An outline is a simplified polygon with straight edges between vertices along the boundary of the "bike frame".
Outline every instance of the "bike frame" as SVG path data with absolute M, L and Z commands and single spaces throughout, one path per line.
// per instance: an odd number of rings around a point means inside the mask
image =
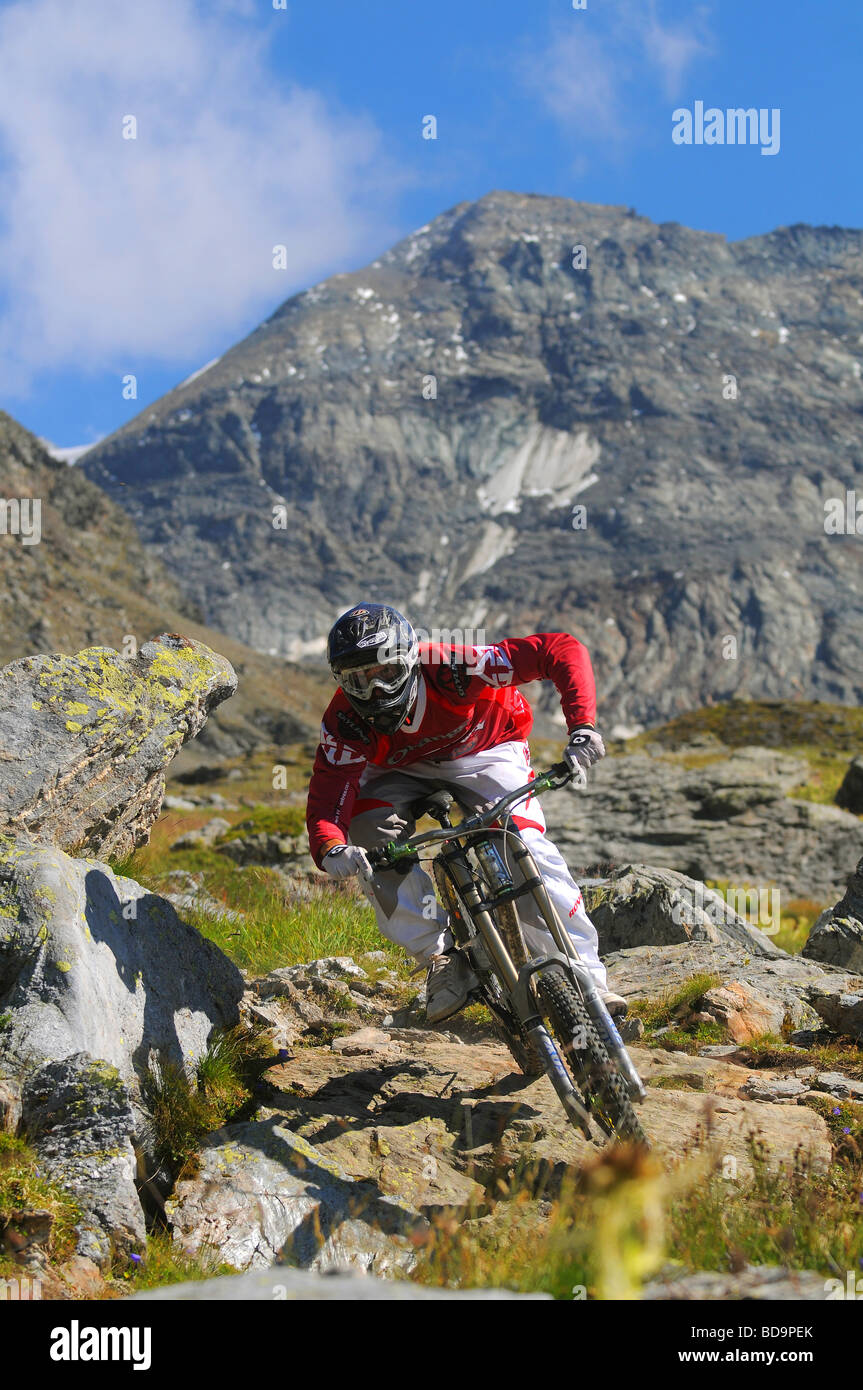
M 575 775 L 567 763 L 560 762 L 482 811 L 467 816 L 458 825 L 420 833 L 404 841 L 393 840 L 369 855 L 374 865 L 399 867 L 418 855 L 419 848 L 436 843 L 453 843 L 456 848 L 443 854 L 446 870 L 485 945 L 501 984 L 507 990 L 518 1020 L 549 1064 L 549 1075 L 565 1107 L 582 1127 L 587 1115 L 577 1098 L 577 1093 L 538 1012 L 531 980 L 537 973 L 561 962 L 554 955 L 534 959 L 517 969 L 491 915 L 495 900 L 483 901 L 464 853 L 473 834 L 495 828 L 492 823 L 503 819 L 512 807 L 528 796 L 565 786 Z M 646 1091 L 588 969 L 584 965 L 553 904 L 529 848 L 517 828 L 505 828 L 506 837 L 516 841 L 512 852 L 523 878 L 522 886 L 497 899 L 498 903 L 529 890 L 552 939 L 568 965 L 583 998 L 586 1009 L 622 1073 L 631 1095 L 643 1101 Z M 587 783 L 582 772 L 580 785 Z

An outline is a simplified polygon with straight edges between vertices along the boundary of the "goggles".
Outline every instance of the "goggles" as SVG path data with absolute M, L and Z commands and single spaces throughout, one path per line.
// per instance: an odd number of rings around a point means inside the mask
M 349 668 L 337 673 L 336 677 L 346 693 L 360 700 L 370 700 L 376 689 L 387 695 L 396 694 L 409 678 L 412 667 L 409 663 L 400 660 L 371 664 L 366 666 Z

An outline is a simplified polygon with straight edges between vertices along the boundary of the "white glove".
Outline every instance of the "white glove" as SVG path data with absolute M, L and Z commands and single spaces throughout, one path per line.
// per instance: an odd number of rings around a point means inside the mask
M 572 771 L 588 768 L 605 756 L 606 751 L 602 737 L 596 730 L 587 726 L 582 726 L 571 730 L 568 744 L 564 751 L 564 759 Z
M 323 857 L 322 866 L 328 875 L 337 880 L 343 880 L 358 874 L 368 883 L 372 880 L 374 872 L 365 850 L 359 847 L 345 844 L 334 847 Z

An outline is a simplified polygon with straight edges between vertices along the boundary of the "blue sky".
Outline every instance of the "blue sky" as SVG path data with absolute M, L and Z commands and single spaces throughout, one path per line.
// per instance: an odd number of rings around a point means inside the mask
M 858 0 L 588 0 L 585 10 L 561 0 L 289 0 L 284 11 L 256 0 L 0 0 L 0 404 L 35 432 L 63 446 L 96 441 L 245 334 L 291 293 L 329 274 L 363 265 L 395 240 L 458 202 L 501 188 L 631 206 L 658 221 L 672 220 L 737 239 L 796 222 L 863 226 L 858 94 L 863 76 L 863 7 Z M 781 109 L 781 146 L 775 157 L 751 147 L 676 146 L 671 140 L 672 110 L 701 101 L 707 106 Z M 422 117 L 432 114 L 439 122 L 436 141 L 421 139 Z M 287 270 L 272 269 L 271 247 L 288 247 Z M 122 377 L 137 376 L 138 399 L 123 399 Z M 123 118 L 137 121 L 136 139 L 123 139 Z

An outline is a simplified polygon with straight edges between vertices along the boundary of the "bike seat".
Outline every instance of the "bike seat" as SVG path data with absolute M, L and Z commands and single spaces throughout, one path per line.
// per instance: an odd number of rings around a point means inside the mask
M 414 820 L 418 820 L 424 815 L 429 815 L 440 823 L 447 818 L 454 803 L 454 797 L 446 790 L 438 790 L 425 794 L 410 804 L 410 812 Z

